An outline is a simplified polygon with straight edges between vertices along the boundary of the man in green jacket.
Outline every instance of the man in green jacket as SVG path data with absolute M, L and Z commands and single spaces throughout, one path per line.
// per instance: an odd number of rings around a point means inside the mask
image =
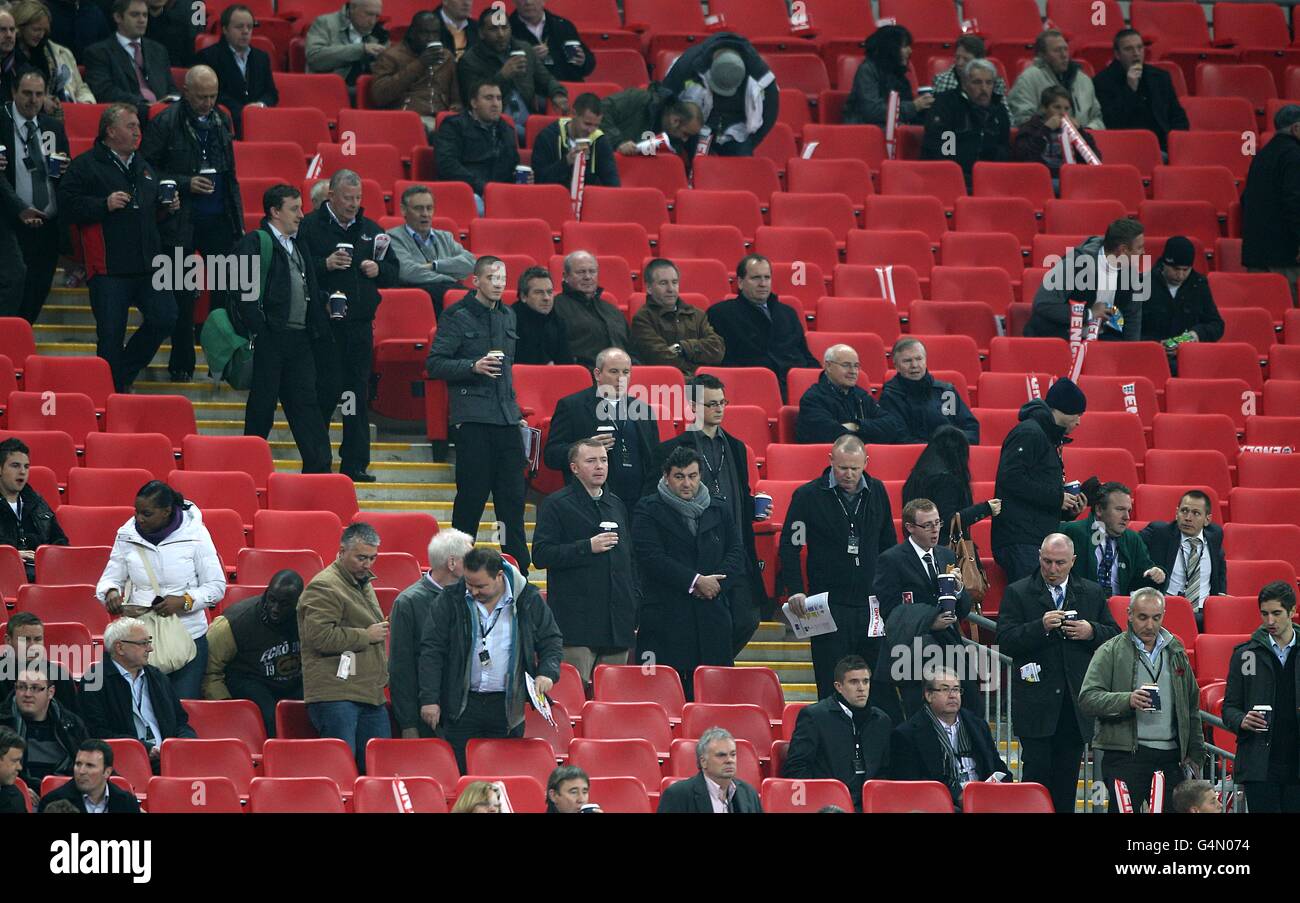
M 1100 485 L 1092 501 L 1092 515 L 1081 521 L 1062 522 L 1059 531 L 1070 537 L 1078 553 L 1072 573 L 1076 576 L 1097 582 L 1107 596 L 1127 595 L 1138 588 L 1163 585 L 1166 576 L 1163 570 L 1153 564 L 1146 546 L 1140 535 L 1128 527 L 1133 507 L 1132 492 L 1124 484 L 1112 481 Z
M 700 108 L 692 103 L 672 100 L 668 95 L 651 86 L 650 88 L 629 88 L 604 98 L 602 103 L 603 115 L 601 129 L 618 152 L 625 155 L 654 154 L 648 136 L 667 133 L 675 152 L 694 151 L 690 140 L 697 136 L 704 122 Z
M 559 113 L 567 115 L 569 111 L 568 92 L 538 60 L 528 44 L 513 38 L 510 26 L 504 12 L 495 7 L 487 7 L 479 17 L 479 40 L 467 49 L 457 64 L 457 76 L 463 100 L 466 106 L 476 86 L 484 81 L 495 81 L 503 86 L 504 112 L 514 120 L 521 144 L 525 133 L 525 122 L 530 114 L 544 112 L 548 98 Z
M 1128 630 L 1104 643 L 1095 653 L 1084 678 L 1079 699 L 1080 712 L 1098 719 L 1092 747 L 1103 750 L 1102 773 L 1110 798 L 1109 813 L 1119 813 L 1115 782 L 1121 779 L 1127 786 L 1135 813 L 1148 801 L 1153 775 L 1160 770 L 1165 776 L 1163 811 L 1171 811 L 1173 789 L 1186 778 L 1199 776 L 1205 752 L 1199 708 L 1199 690 L 1182 641 L 1161 626 L 1165 611 L 1165 595 L 1152 587 L 1133 592 L 1128 607 Z

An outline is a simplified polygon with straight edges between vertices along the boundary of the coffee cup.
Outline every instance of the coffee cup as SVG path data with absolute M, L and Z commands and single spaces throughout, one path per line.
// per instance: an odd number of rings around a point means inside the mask
M 177 184 L 175 180 L 167 179 L 159 182 L 158 202 L 160 205 L 167 206 L 171 205 L 177 199 Z
M 354 248 L 353 244 L 345 242 L 336 243 L 336 251 L 344 251 L 349 257 L 352 257 L 354 253 Z
M 341 291 L 334 291 L 329 297 L 329 311 L 331 320 L 343 320 L 347 311 L 347 295 Z
M 1152 684 L 1141 685 L 1140 689 L 1148 694 L 1151 700 L 1151 706 L 1150 711 L 1160 712 L 1161 708 L 1161 702 L 1160 691 L 1158 685 Z
M 494 359 L 499 363 L 504 361 L 506 356 L 503 350 L 490 350 L 486 356 Z
M 938 574 L 939 596 L 942 609 L 950 611 L 955 610 L 955 605 L 957 593 L 957 577 L 950 573 Z
M 533 170 L 530 166 L 524 165 L 517 165 L 515 169 L 515 180 L 516 184 L 527 184 L 531 183 Z
M 523 50 L 515 50 L 510 53 L 511 58 L 521 57 L 525 57 L 527 54 L 527 52 Z
M 426 44 L 426 49 L 432 49 L 441 50 L 443 47 L 443 43 L 440 41 L 431 41 Z
M 571 63 L 575 61 L 578 53 L 581 49 L 582 45 L 580 41 L 573 40 L 564 42 L 564 53 L 567 61 Z
M 1266 727 L 1262 730 L 1270 730 L 1272 717 L 1273 707 L 1270 705 L 1255 705 L 1251 710 L 1265 719 Z
M 600 531 L 603 533 L 618 533 L 618 523 L 611 521 L 604 521 L 599 524 Z
M 754 520 L 764 520 L 770 517 L 773 506 L 773 500 L 770 494 L 763 492 L 754 493 Z
M 198 175 L 202 176 L 210 180 L 214 179 L 218 172 L 216 168 L 208 166 L 200 168 Z
M 917 89 L 917 96 L 934 95 L 934 88 L 930 86 L 922 86 Z
M 52 179 L 56 179 L 60 178 L 68 162 L 68 157 L 62 153 L 56 152 L 47 157 L 46 163 L 48 176 Z

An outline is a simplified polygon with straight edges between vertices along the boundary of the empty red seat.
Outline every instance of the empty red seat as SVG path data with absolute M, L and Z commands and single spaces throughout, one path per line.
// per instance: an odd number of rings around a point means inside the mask
M 174 451 L 180 451 L 185 437 L 197 433 L 193 404 L 188 398 L 178 395 L 114 394 L 108 397 L 106 412 L 106 432 L 136 433 L 143 432 L 162 433 L 170 438 Z
M 945 211 L 951 215 L 957 198 L 967 195 L 966 182 L 960 166 L 952 161 L 885 160 L 881 164 L 881 193 L 885 195 L 905 195 L 912 196 L 931 195 L 938 198 Z
M 810 143 L 816 142 L 817 146 L 814 151 L 812 159 L 820 160 L 837 159 L 857 159 L 863 161 L 874 171 L 879 171 L 886 154 L 883 129 L 874 125 L 813 124 L 805 127 L 803 135 L 805 149 Z M 846 90 L 848 86 L 840 86 Z
M 992 310 L 984 303 L 974 301 L 923 300 L 914 302 L 909 311 L 909 322 L 912 333 L 928 335 L 959 335 L 971 338 L 980 352 L 986 353 L 989 342 L 998 336 L 998 326 Z
M 1220 309 L 1220 315 L 1224 323 L 1223 341 L 1249 344 L 1255 351 L 1261 361 L 1268 358 L 1271 348 L 1284 346 L 1274 346 L 1277 336 L 1269 311 L 1261 307 L 1236 308 Z
M 438 738 L 400 739 L 375 738 L 368 741 L 366 751 L 366 771 L 368 775 L 380 777 L 429 776 L 446 788 L 453 788 L 459 777 L 459 768 L 450 744 Z
M 1203 97 L 1232 97 L 1247 99 L 1255 109 L 1258 117 L 1262 117 L 1267 101 L 1278 96 L 1272 73 L 1265 66 L 1250 64 L 1225 64 L 1207 62 L 1196 65 L 1196 95 Z M 1261 118 L 1260 125 L 1272 125 L 1263 122 Z
M 188 777 L 152 776 L 142 786 L 147 787 L 148 811 L 152 814 L 211 813 L 238 814 L 242 812 L 240 794 L 232 780 L 227 777 L 216 775 L 205 776 L 200 782 Z M 114 761 L 114 771 L 119 769 L 119 760 L 115 750 Z
M 944 210 L 939 200 L 932 196 L 890 196 L 876 195 L 867 198 L 864 209 L 864 229 L 871 231 L 881 231 L 914 230 L 923 232 L 933 245 L 937 245 L 948 231 Z M 849 261 L 858 263 L 850 252 Z M 850 248 L 853 239 L 859 236 L 850 235 Z
M 15 611 L 25 611 L 36 615 L 44 622 L 63 622 L 83 624 L 96 637 L 101 636 L 110 619 L 102 603 L 95 597 L 94 586 L 85 584 L 61 585 L 25 584 L 18 586 L 15 601 Z
M 263 774 L 269 778 L 325 777 L 332 781 L 342 793 L 349 794 L 358 774 L 356 759 L 346 743 L 337 738 L 301 739 L 276 738 L 267 740 L 263 748 Z
M 1300 488 L 1292 487 L 1283 488 L 1240 486 L 1233 489 L 1230 496 L 1233 523 L 1271 523 L 1300 525 Z
M 237 471 L 172 470 L 167 479 L 168 483 L 202 511 L 218 507 L 228 508 L 238 512 L 246 528 L 251 530 L 255 514 L 259 509 L 257 491 L 253 479 L 249 474 Z
M 863 784 L 862 801 L 862 812 L 867 813 L 901 813 L 914 812 L 949 813 L 953 811 L 952 798 L 947 788 L 939 781 L 906 781 L 868 780 Z
M 515 220 L 491 219 L 485 217 L 472 220 L 469 229 L 469 244 L 477 253 L 510 254 L 524 255 L 536 262 L 548 259 L 554 247 L 549 225 L 545 220 L 537 219 Z
M 1019 197 L 1029 201 L 1036 211 L 1042 211 L 1046 202 L 1056 197 L 1049 171 L 1039 163 L 995 163 L 982 161 L 976 163 L 973 169 L 973 195 L 977 197 Z
M 963 786 L 962 812 L 969 813 L 1054 813 L 1051 797 L 1043 785 L 1031 782 L 1013 783 L 968 782 Z
M 94 403 L 97 412 L 102 414 L 106 409 L 108 397 L 114 392 L 112 373 L 107 362 L 101 358 L 86 356 L 53 356 L 34 354 L 26 359 L 24 365 L 24 389 L 30 392 L 74 392 L 88 395 Z
M 1168 358 L 1162 345 L 1157 342 L 1097 342 L 1089 344 L 1083 367 L 1083 374 L 1099 376 L 1144 376 L 1150 380 L 1159 396 L 1163 395 L 1166 384 L 1170 377 Z
M 445 791 L 440 783 L 431 777 L 419 776 L 385 777 L 363 776 L 358 778 L 353 787 L 353 812 L 360 814 L 412 813 L 446 813 L 448 809 Z
M 186 711 L 190 725 L 201 739 L 235 739 L 244 743 L 255 762 L 260 758 L 263 746 L 267 739 L 265 725 L 259 708 L 255 703 L 247 699 L 203 700 L 186 699 L 181 701 Z
M 998 267 L 1006 270 L 1015 286 L 1020 282 L 1024 266 L 1018 240 L 1010 233 L 989 233 L 955 232 L 942 235 L 940 254 L 942 263 L 947 266 Z
M 1300 455 L 1288 455 L 1251 452 L 1243 452 L 1237 459 L 1239 486 L 1253 488 L 1300 489 Z
M 1219 451 L 1230 464 L 1236 461 L 1239 450 L 1236 427 L 1231 417 L 1217 413 L 1195 414 L 1165 413 L 1156 415 L 1154 420 L 1153 447 L 1165 449 L 1207 449 Z
M 995 372 L 1043 372 L 1055 375 L 1068 374 L 1070 361 L 1068 344 L 1063 339 L 1000 336 L 992 339 L 989 344 L 989 370 Z M 1044 385 L 1041 390 L 1045 393 L 1048 386 Z
M 780 723 L 784 701 L 784 696 L 777 673 L 768 668 L 747 667 L 698 666 L 694 675 L 695 701 L 699 703 L 756 704 L 766 711 L 772 723 Z
M 763 225 L 763 217 L 758 200 L 752 192 L 741 190 L 681 190 L 676 195 L 675 222 L 682 225 L 729 225 L 737 227 L 746 241 L 752 240 L 758 228 Z
M 1122 201 L 1110 198 L 1089 199 L 1067 199 L 1047 201 L 1044 211 L 1044 232 L 1066 234 L 1066 233 L 1085 232 L 1103 235 L 1110 223 L 1127 216 Z
M 177 778 L 198 779 L 220 776 L 230 780 L 241 797 L 247 797 L 254 773 L 252 758 L 245 744 L 238 739 L 202 739 L 170 738 L 163 741 L 160 750 L 161 771 L 164 776 Z
M 192 435 L 185 437 L 182 443 L 182 457 L 186 469 L 205 471 L 242 471 L 252 476 L 259 492 L 265 492 L 268 476 L 275 471 L 269 445 L 265 439 L 255 436 L 210 436 Z
M 890 263 L 881 265 L 849 263 L 837 265 L 833 279 L 833 292 L 836 297 L 883 297 L 896 307 L 899 313 L 905 313 L 913 300 L 923 297 L 920 279 L 916 270 L 906 264 Z M 923 257 L 921 261 L 928 277 L 934 259 L 922 245 Z M 918 233 L 875 233 L 876 237 L 887 236 L 917 234 Z M 859 254 L 865 253 L 865 249 L 859 248 Z
M 134 506 L 137 491 L 154 478 L 149 471 L 138 468 L 76 468 L 69 475 L 67 490 L 67 501 L 72 504 L 91 507 Z
M 705 730 L 716 726 L 726 728 L 734 737 L 748 739 L 754 746 L 761 761 L 768 759 L 773 739 L 770 719 L 762 707 L 751 704 L 711 704 L 692 702 L 684 706 L 681 733 L 684 737 L 699 738 Z
M 1100 157 L 1108 163 L 1119 164 L 1129 164 L 1136 167 L 1146 182 L 1163 166 L 1162 150 L 1154 132 L 1139 129 L 1121 130 L 1113 129 L 1101 129 L 1090 132 L 1096 143 Z
M 345 814 L 346 809 L 338 785 L 330 778 L 312 775 L 289 777 L 258 777 L 251 781 L 249 797 L 249 813 L 271 813 Z M 348 784 L 349 794 L 356 778 Z
M 1258 415 L 1246 418 L 1246 445 L 1290 447 L 1293 452 L 1300 448 L 1300 415 L 1287 417 Z
M 1222 165 L 1172 166 L 1160 166 L 1154 171 L 1152 184 L 1154 197 L 1158 200 L 1204 200 L 1211 203 L 1220 219 L 1226 219 L 1229 208 L 1239 199 L 1231 170 Z M 1217 294 L 1214 299 L 1219 304 Z
M 922 341 L 926 349 L 930 368 L 934 370 L 950 370 L 962 373 L 968 385 L 977 384 L 982 369 L 978 349 L 974 340 L 967 335 L 931 335 L 914 333 L 915 337 Z
M 1035 0 L 967 0 L 963 5 L 963 16 L 978 21 L 980 32 L 994 40 L 1027 44 L 1032 43 L 1042 29 L 1040 9 Z
M 1206 633 L 1197 637 L 1195 645 L 1196 655 L 1194 668 L 1198 684 L 1202 686 L 1213 681 L 1227 679 L 1233 649 L 1250 638 L 1250 633 L 1230 634 L 1212 634 Z
M 1189 414 L 1217 413 L 1227 415 L 1239 429 L 1244 427 L 1246 417 L 1257 411 L 1258 405 L 1246 380 L 1235 378 L 1193 378 L 1181 376 L 1166 383 L 1166 408 L 1170 413 Z
M 1259 588 L 1272 581 L 1279 580 L 1292 584 L 1296 584 L 1296 572 L 1291 563 L 1283 560 L 1243 560 L 1238 558 L 1229 561 L 1227 571 L 1227 589 L 1230 594 L 1247 596 L 1254 599 Z
M 333 561 L 337 555 L 342 527 L 337 515 L 330 511 L 283 511 L 259 510 L 254 517 L 254 538 L 257 549 L 291 549 L 306 548 L 315 552 L 322 561 Z
M 489 183 L 484 192 L 486 216 L 493 218 L 516 219 L 541 219 L 546 221 L 555 235 L 559 234 L 565 222 L 573 220 L 573 206 L 567 189 L 559 185 L 520 185 L 505 183 Z
M 980 406 L 984 408 L 1006 409 L 1016 411 L 1031 399 L 1037 397 L 1044 397 L 1054 377 L 1046 373 L 999 372 L 985 372 L 980 374 L 978 389 Z M 1033 390 L 1033 381 L 1037 381 L 1037 395 Z
M 1259 364 L 1258 356 L 1252 346 L 1242 343 L 1197 343 L 1180 344 L 1177 358 L 1180 377 L 1195 378 L 1234 378 L 1244 380 L 1254 392 L 1262 392 L 1264 388 L 1263 377 Z
M 164 480 L 177 465 L 171 441 L 168 437 L 160 433 L 117 434 L 111 433 L 93 433 L 86 436 L 85 466 L 99 468 L 142 468 L 152 473 L 155 479 Z
M 1263 413 L 1271 416 L 1288 415 L 1293 415 L 1300 410 L 1300 380 L 1289 380 L 1271 379 L 1265 382 L 1266 393 Z
M 100 507 L 72 505 L 61 505 L 58 512 L 59 521 L 70 542 L 75 545 L 92 545 L 111 546 L 115 541 L 118 532 L 126 522 L 134 516 L 134 508 L 129 506 Z
M 1267 560 L 1281 559 L 1289 562 L 1300 560 L 1300 526 L 1293 524 L 1253 524 L 1229 523 L 1224 525 L 1224 547 L 1226 559 Z
M 650 741 L 662 759 L 667 757 L 672 739 L 672 732 L 667 715 L 662 706 L 652 702 L 606 702 L 593 700 L 588 702 L 581 708 L 583 736 L 592 739 L 620 739 L 640 737 Z
M 679 674 L 672 668 L 660 668 L 644 669 L 638 665 L 615 666 L 602 664 L 597 666 L 593 673 L 593 699 L 605 702 L 656 702 L 663 708 L 672 723 L 680 720 L 682 708 L 685 704 L 684 692 Z
M 1166 235 L 1179 234 L 1198 241 L 1204 246 L 1212 247 L 1221 234 L 1217 213 L 1212 203 L 1204 200 L 1157 200 L 1141 202 L 1139 217 L 1150 235 Z
M 828 806 L 834 806 L 846 812 L 852 812 L 854 808 L 850 792 L 842 782 L 834 779 L 804 779 L 766 778 L 761 785 L 761 796 L 764 813 L 816 813 Z
M 1293 308 L 1289 288 L 1284 277 L 1275 273 L 1236 273 L 1214 272 L 1207 276 L 1216 305 L 1220 308 L 1261 307 L 1268 310 L 1275 324 L 1282 325 L 1285 313 Z
M 270 476 L 268 482 L 268 502 L 271 509 L 285 511 L 333 511 L 343 523 L 349 522 L 358 510 L 355 487 L 349 477 L 341 474 L 304 474 L 278 473 Z
M 1137 462 L 1143 461 L 1146 453 L 1146 439 L 1141 421 L 1126 412 L 1089 411 L 1071 434 L 1075 448 L 1121 448 L 1127 450 Z
M 1170 165 L 1224 165 L 1231 171 L 1235 179 L 1242 181 L 1246 178 L 1252 157 L 1242 153 L 1242 133 L 1251 126 L 1241 124 L 1241 118 L 1253 119 L 1248 102 L 1227 98 L 1201 98 L 1200 103 L 1224 105 L 1235 114 L 1230 117 L 1236 124 L 1219 124 L 1216 128 L 1169 132 L 1168 139 Z M 1197 126 L 1194 114 L 1204 108 L 1192 103 L 1197 98 L 1185 98 L 1183 102 L 1188 106 L 1189 118 L 1193 118 L 1193 129 Z
M 912 300 L 920 295 L 929 284 L 934 258 L 926 233 L 918 230 L 855 231 L 849 234 L 846 244 L 846 259 L 849 264 L 872 266 L 872 274 L 859 270 L 868 285 L 874 280 L 878 293 L 888 298 L 893 294 L 892 298 L 901 312 L 906 312 Z M 837 270 L 836 294 L 844 294 L 838 284 L 838 271 L 845 269 L 843 264 Z M 859 285 L 850 294 L 863 295 L 865 287 Z M 910 283 L 915 283 L 916 291 L 909 291 Z M 905 266 L 911 274 L 897 271 Z
M 468 774 L 528 775 L 536 778 L 543 786 L 557 763 L 551 745 L 544 740 L 535 738 L 513 739 L 470 739 L 467 749 L 466 758 Z
M 278 571 L 286 569 L 296 571 L 307 582 L 323 569 L 322 560 L 317 552 L 303 549 L 297 550 L 246 548 L 239 551 L 237 561 L 237 574 L 242 583 L 265 586 L 269 584 L 270 580 Z
M 868 331 L 880 336 L 883 343 L 891 346 L 901 336 L 897 309 L 889 300 L 873 298 L 824 297 L 818 300 L 816 311 L 816 329 L 821 330 L 847 332 Z
M 831 232 L 838 246 L 842 247 L 849 233 L 858 227 L 852 199 L 842 192 L 816 193 L 797 193 L 777 192 L 772 195 L 770 215 L 772 227 L 795 227 L 827 229 Z M 811 251 L 805 256 L 815 261 L 828 273 L 839 259 L 815 256 Z M 779 255 L 779 259 L 802 259 L 797 247 Z M 825 255 L 824 241 L 820 241 L 815 249 L 817 255 Z M 768 233 L 769 239 L 776 238 L 776 233 Z
M 70 546 L 44 545 L 37 548 L 35 563 L 38 582 L 48 585 L 96 584 L 103 573 L 111 550 L 111 546 Z
M 1146 195 L 1140 174 L 1136 167 L 1126 164 L 1104 164 L 1098 165 L 1069 164 L 1062 166 L 1060 174 L 1061 199 L 1114 199 L 1124 204 L 1126 212 L 1131 215 L 1136 215 Z
M 1084 480 L 1093 475 L 1097 476 L 1102 482 L 1115 481 L 1123 483 L 1131 488 L 1139 484 L 1138 473 L 1135 460 L 1127 448 L 1088 448 L 1068 446 L 1063 449 L 1063 460 L 1068 478 Z
M 768 446 L 767 453 L 765 478 L 773 480 L 801 480 L 806 482 L 809 476 L 819 472 L 827 467 L 830 444 L 812 444 L 796 445 L 773 443 Z
M 694 166 L 694 187 L 709 190 L 747 190 L 756 195 L 761 204 L 766 204 L 774 192 L 780 191 L 781 187 L 775 164 L 771 160 L 761 157 L 732 157 L 706 156 L 696 159 Z
M 657 788 L 661 775 L 658 753 L 650 742 L 641 738 L 607 739 L 597 740 L 583 737 L 575 739 L 570 746 L 568 763 L 581 768 L 592 778 L 601 777 L 629 776 L 638 779 L 646 787 Z M 680 741 L 674 741 L 675 748 Z
M 1287 22 L 1285 13 L 1282 7 L 1269 3 L 1239 3 L 1215 2 L 1213 9 L 1215 37 L 1218 43 L 1230 43 L 1242 47 L 1283 49 L 1287 46 Z
M 78 392 L 55 392 L 47 391 L 11 391 L 8 396 L 8 427 L 13 430 L 61 431 L 67 433 L 78 446 L 84 445 L 86 434 L 99 431 L 94 403 L 89 396 Z
M 849 198 L 856 212 L 860 212 L 867 196 L 875 193 L 871 179 L 870 168 L 864 160 L 850 158 L 822 158 L 816 156 L 808 159 L 794 157 L 787 161 L 786 168 L 787 187 L 790 193 L 803 194 L 843 193 Z
M 892 18 L 912 32 L 914 40 L 951 41 L 954 35 L 960 33 L 960 25 L 955 5 L 943 0 L 881 0 L 879 7 L 880 18 Z
M 1147 452 L 1145 478 L 1148 482 L 1166 485 L 1189 485 L 1204 484 L 1213 487 L 1222 499 L 1226 499 L 1232 487 L 1227 460 L 1221 452 L 1209 450 L 1165 449 L 1153 449 Z

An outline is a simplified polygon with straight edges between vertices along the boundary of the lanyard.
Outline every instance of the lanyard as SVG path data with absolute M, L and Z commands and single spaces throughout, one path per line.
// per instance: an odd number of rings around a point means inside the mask
M 856 535 L 857 531 L 857 527 L 856 520 L 863 501 L 863 497 L 870 488 L 866 486 L 858 495 L 851 515 L 841 496 L 841 492 L 838 488 L 832 491 L 848 522 L 851 535 Z
M 486 640 L 497 624 L 504 608 L 500 602 L 489 618 L 489 625 L 485 630 L 483 624 L 483 618 L 480 611 L 479 613 L 475 602 L 476 614 L 478 614 L 480 636 L 486 646 Z
M 1158 682 L 1164 666 L 1163 647 L 1158 656 L 1159 663 L 1157 668 L 1153 671 L 1150 665 L 1149 658 L 1145 650 L 1139 650 L 1139 660 L 1144 669 L 1151 678 L 1153 682 Z
M 727 449 L 725 439 L 721 444 L 720 456 L 716 468 L 710 461 L 706 449 L 707 441 L 696 442 L 700 456 L 709 472 L 712 482 L 711 494 L 721 498 L 725 498 L 721 491 L 720 481 L 725 461 Z M 702 441 L 707 437 L 701 437 Z

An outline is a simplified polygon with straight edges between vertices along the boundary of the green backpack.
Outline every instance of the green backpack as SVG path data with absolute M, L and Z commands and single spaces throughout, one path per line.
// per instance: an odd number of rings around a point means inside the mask
M 251 389 L 253 373 L 253 341 L 244 335 L 247 330 L 237 310 L 232 312 L 224 307 L 210 313 L 203 327 L 201 342 L 212 378 L 223 378 L 234 389 L 244 391 Z M 257 231 L 259 245 L 260 277 L 258 303 L 260 308 L 267 287 L 272 252 L 271 237 L 262 229 Z

